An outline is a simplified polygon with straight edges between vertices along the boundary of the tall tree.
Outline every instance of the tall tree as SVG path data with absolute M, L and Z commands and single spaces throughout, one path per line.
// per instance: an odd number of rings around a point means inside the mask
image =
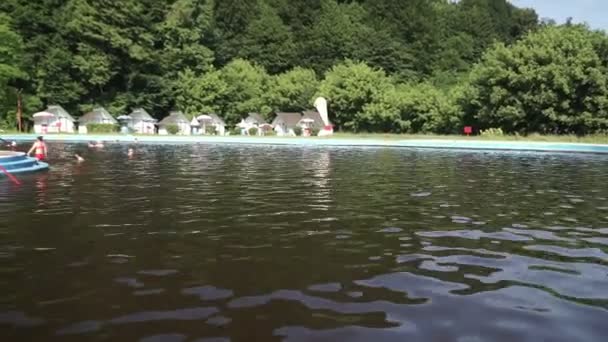
M 338 129 L 344 129 L 357 131 L 369 129 L 367 126 L 368 122 L 364 110 L 365 106 L 377 100 L 382 94 L 392 90 L 394 85 L 389 77 L 381 70 L 374 69 L 363 63 L 358 63 L 348 60 L 345 62 L 337 65 L 325 74 L 325 78 L 322 82 L 318 94 L 327 98 L 330 104 L 330 110 L 333 115 L 331 119 Z
M 608 69 L 597 48 L 601 46 L 606 46 L 608 38 L 605 34 L 599 35 L 581 26 L 563 26 L 561 27 L 548 27 L 530 35 L 511 47 L 499 44 L 485 54 L 483 60 L 473 71 L 471 76 L 472 96 L 469 100 L 469 115 L 477 119 L 481 127 L 497 127 L 509 132 L 577 133 L 583 134 L 608 128 Z
M 246 33 L 243 38 L 243 45 L 238 54 L 241 57 L 249 60 L 263 67 L 271 73 L 275 74 L 289 69 L 294 61 L 296 54 L 296 46 L 290 28 L 284 24 L 274 8 L 266 4 L 262 3 L 260 6 L 258 17 L 250 23 Z
M 284 73 L 274 76 L 269 79 L 268 90 L 265 94 L 266 101 L 273 111 L 291 111 L 296 112 L 308 109 L 312 104 L 313 98 L 318 87 L 318 81 L 314 71 L 310 69 L 306 69 L 298 67 Z

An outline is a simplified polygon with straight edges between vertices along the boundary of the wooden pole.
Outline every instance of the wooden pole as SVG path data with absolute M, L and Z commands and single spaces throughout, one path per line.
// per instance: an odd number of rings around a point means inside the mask
M 17 92 L 17 115 L 18 131 L 21 132 L 22 132 L 22 97 L 21 92 L 22 94 L 22 89 L 19 89 Z

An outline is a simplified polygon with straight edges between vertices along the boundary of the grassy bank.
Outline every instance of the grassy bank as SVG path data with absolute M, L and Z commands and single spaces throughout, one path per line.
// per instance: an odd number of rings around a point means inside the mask
M 452 140 L 469 140 L 492 141 L 524 141 L 547 142 L 581 143 L 608 144 L 608 135 L 589 135 L 585 136 L 567 135 L 547 135 L 533 134 L 525 136 L 517 135 L 498 135 L 480 136 L 448 135 L 416 134 L 392 134 L 370 133 L 335 133 L 331 138 L 354 139 L 396 140 L 422 140 L 429 139 Z
M 519 141 L 548 142 L 608 144 L 608 135 L 589 135 L 585 136 L 567 135 L 547 135 L 533 134 L 525 136 L 517 135 L 487 135 L 483 136 L 445 135 L 421 134 L 393 134 L 371 133 L 349 133 L 339 132 L 329 137 L 311 137 L 306 139 L 339 139 L 384 140 L 388 141 L 407 140 L 459 140 L 482 141 Z M 110 140 L 114 137 L 125 137 L 121 134 L 109 133 L 98 133 L 94 134 L 60 134 L 56 136 L 80 136 L 84 137 L 89 136 L 93 139 L 100 137 L 104 137 Z M 31 133 L 0 132 L 0 138 L 7 136 L 35 136 Z M 294 139 L 291 137 L 264 136 L 266 137 L 246 136 L 252 139 L 260 138 L 285 139 Z M 174 136 L 170 135 L 160 136 L 155 136 L 165 139 L 179 138 L 185 136 Z M 155 135 L 146 135 L 132 134 L 133 137 L 154 137 Z M 244 136 L 229 136 L 225 138 L 242 137 Z M 213 136 L 204 136 L 206 139 L 213 138 Z M 51 134 L 47 136 L 53 136 L 57 134 Z M 189 136 L 194 139 L 197 136 Z

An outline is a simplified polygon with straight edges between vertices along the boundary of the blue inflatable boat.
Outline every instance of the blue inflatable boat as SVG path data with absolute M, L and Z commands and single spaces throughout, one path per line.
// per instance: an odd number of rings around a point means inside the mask
M 22 152 L 4 151 L 0 151 L 0 166 L 10 173 L 13 174 L 18 174 L 43 171 L 50 169 L 48 163 L 43 162 L 36 159 L 28 156 Z M 5 177 L 6 175 L 4 171 L 0 170 L 0 177 Z

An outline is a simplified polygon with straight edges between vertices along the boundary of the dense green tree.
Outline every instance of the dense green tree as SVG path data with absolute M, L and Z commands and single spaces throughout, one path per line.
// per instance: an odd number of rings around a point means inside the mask
M 217 102 L 220 114 L 223 115 L 227 123 L 234 124 L 251 112 L 266 113 L 270 111 L 270 106 L 264 101 L 264 95 L 268 86 L 269 77 L 264 69 L 245 60 L 236 59 L 221 69 L 219 79 L 226 84 L 225 92 Z
M 266 100 L 272 111 L 288 111 L 293 112 L 306 110 L 311 107 L 315 93 L 319 85 L 317 78 L 313 70 L 298 67 L 279 75 L 274 76 L 269 79 L 268 90 L 265 96 Z
M 427 83 L 400 85 L 381 95 L 373 102 L 367 105 L 363 110 L 364 116 L 369 119 L 370 129 L 388 132 L 403 133 L 452 133 L 460 127 L 461 121 L 458 108 L 450 96 Z
M 214 10 L 214 35 L 213 46 L 216 58 L 216 63 L 221 66 L 226 64 L 235 58 L 239 56 L 239 52 L 243 45 L 243 39 L 250 24 L 256 17 L 258 13 L 258 0 L 224 0 L 218 1 L 216 0 Z
M 14 31 L 10 25 L 10 18 L 5 15 L 0 13 L 0 126 L 6 126 L 1 122 L 5 122 L 7 117 L 10 118 L 15 109 L 14 104 L 16 101 L 15 97 L 16 93 L 15 81 L 24 77 L 25 75 L 21 68 L 23 53 L 23 42 L 20 36 Z
M 606 63 L 598 52 L 597 47 L 606 45 L 606 34 L 596 34 L 581 26 L 564 26 L 562 27 L 548 27 L 530 35 L 510 47 L 500 43 L 485 54 L 482 61 L 473 71 L 471 77 L 471 86 L 473 90 L 468 111 L 479 123 L 480 127 L 498 127 L 509 132 L 577 133 L 581 134 L 608 128 L 608 81 Z
M 321 0 L 321 9 L 318 16 L 318 20 L 312 25 L 306 29 L 301 40 L 301 46 L 299 50 L 301 54 L 301 60 L 303 65 L 313 69 L 320 74 L 331 68 L 331 66 L 346 58 L 351 58 L 355 57 L 355 52 L 359 47 L 358 39 L 363 33 L 365 29 L 363 18 L 365 13 L 363 8 L 358 3 L 339 3 L 334 0 Z
M 204 72 L 211 67 L 213 60 L 213 52 L 203 44 L 206 40 L 211 38 L 213 14 L 213 1 L 205 0 L 176 0 L 169 8 L 164 20 L 159 28 L 162 38 L 163 48 L 161 62 L 165 77 L 174 77 L 179 72 L 187 68 L 197 72 Z
M 348 129 L 356 131 L 367 129 L 368 120 L 365 117 L 365 106 L 375 101 L 383 94 L 392 90 L 394 86 L 391 79 L 382 70 L 374 69 L 363 63 L 358 63 L 348 60 L 345 62 L 337 65 L 325 74 L 325 78 L 320 85 L 318 94 L 328 99 L 333 122 L 339 129 Z
M 296 48 L 292 33 L 289 27 L 283 23 L 275 9 L 263 3 L 260 8 L 258 17 L 251 22 L 243 38 L 243 45 L 238 54 L 241 57 L 249 60 L 263 67 L 269 72 L 275 74 L 289 69 L 294 61 L 296 53 L 295 48 Z
M 184 71 L 180 72 L 175 92 L 176 107 L 181 110 L 190 117 L 205 113 L 220 113 L 219 103 L 228 97 L 228 87 L 226 83 L 223 79 L 220 71 L 214 70 L 210 70 L 202 75 L 198 75 L 189 68 Z
M 140 105 L 160 119 L 174 107 L 194 116 L 202 112 L 218 112 L 232 124 L 251 111 L 265 114 L 280 110 L 296 111 L 309 108 L 316 94 L 329 98 L 330 116 L 339 129 L 365 131 L 450 133 L 459 131 L 464 123 L 484 127 L 500 127 L 509 132 L 530 132 L 587 133 L 608 130 L 607 113 L 608 38 L 605 32 L 595 32 L 581 26 L 540 22 L 532 9 L 517 8 L 507 0 L 125 0 L 5 0 L 0 3 L 0 117 L 14 120 L 17 93 L 21 93 L 28 114 L 56 102 L 77 115 L 90 106 L 103 105 L 118 115 Z

